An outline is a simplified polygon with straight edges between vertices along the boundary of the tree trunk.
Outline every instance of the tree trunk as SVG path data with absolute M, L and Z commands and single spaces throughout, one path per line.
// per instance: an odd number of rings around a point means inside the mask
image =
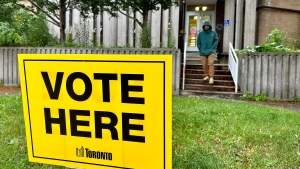
M 149 12 L 148 5 L 146 5 L 145 7 L 144 5 L 143 11 L 143 15 L 142 13 L 143 17 L 143 26 L 149 26 L 147 25 L 148 23 L 148 18 Z
M 60 43 L 64 43 L 66 40 L 65 28 L 66 26 L 66 0 L 59 0 L 60 12 Z

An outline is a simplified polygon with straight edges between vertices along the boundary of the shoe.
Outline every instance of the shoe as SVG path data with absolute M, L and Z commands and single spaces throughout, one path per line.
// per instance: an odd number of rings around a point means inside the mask
M 209 77 L 207 75 L 206 77 L 202 79 L 205 81 L 209 80 Z
M 211 78 L 210 77 L 209 84 L 213 84 L 214 82 L 213 83 L 213 78 Z

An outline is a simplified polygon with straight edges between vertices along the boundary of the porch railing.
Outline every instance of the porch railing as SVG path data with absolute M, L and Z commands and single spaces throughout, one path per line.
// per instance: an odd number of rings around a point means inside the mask
M 233 78 L 233 79 L 235 86 L 235 92 L 237 92 L 238 88 L 238 70 L 239 65 L 238 62 L 239 64 L 238 57 L 236 55 L 235 51 L 231 43 L 229 43 L 229 49 L 228 64 L 228 68 L 230 71 Z
M 185 79 L 186 65 L 186 52 L 187 42 L 185 42 L 184 46 L 184 50 L 183 65 L 183 70 L 182 68 L 183 72 L 181 73 L 183 73 L 182 84 L 182 88 L 184 91 L 185 87 Z

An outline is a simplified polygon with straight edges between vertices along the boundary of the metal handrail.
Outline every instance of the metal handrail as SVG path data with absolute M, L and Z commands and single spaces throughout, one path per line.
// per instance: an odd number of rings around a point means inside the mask
M 231 43 L 229 43 L 229 49 L 228 64 L 228 68 L 230 71 L 234 81 L 235 87 L 235 92 L 237 92 L 238 88 L 238 72 L 239 66 L 238 62 L 239 64 L 238 57 L 236 55 L 235 51 Z
M 186 65 L 186 52 L 187 42 L 185 42 L 184 47 L 184 51 L 183 66 L 183 71 L 182 86 L 183 91 L 185 87 L 185 79 Z

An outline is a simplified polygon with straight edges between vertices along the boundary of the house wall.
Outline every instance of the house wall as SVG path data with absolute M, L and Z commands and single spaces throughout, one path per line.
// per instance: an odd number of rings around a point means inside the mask
M 60 28 L 57 26 L 49 22 L 48 21 L 48 26 L 50 33 L 54 36 L 58 38 L 60 37 Z
M 224 20 L 230 20 L 229 26 L 224 26 L 224 34 L 222 46 L 223 46 L 223 52 L 228 52 L 228 46 L 229 42 L 233 43 L 235 48 L 240 49 L 253 45 L 263 43 L 270 31 L 276 28 L 287 32 L 287 38 L 300 38 L 300 1 L 298 0 L 244 0 L 229 0 L 225 2 Z M 94 30 L 97 35 L 96 41 L 98 45 L 102 44 L 103 46 L 108 47 L 122 46 L 129 45 L 135 47 L 140 47 L 139 42 L 138 43 L 140 29 L 139 25 L 134 24 L 133 20 L 121 14 L 119 18 L 114 18 L 105 12 L 98 16 L 97 15 L 96 29 L 89 29 L 91 34 Z M 149 21 L 151 29 L 152 41 L 153 49 L 161 46 L 166 47 L 168 42 L 167 31 L 169 27 L 169 22 L 173 32 L 173 39 L 175 39 L 175 47 L 178 47 L 179 25 L 179 7 L 173 6 L 170 9 L 163 11 L 162 10 L 150 12 L 149 17 Z M 73 13 L 73 21 L 72 28 L 69 28 L 69 10 L 67 13 L 66 33 L 72 32 L 74 37 L 74 25 L 79 24 L 80 16 L 78 11 L 74 8 Z M 49 23 L 49 28 L 52 34 L 59 37 L 59 27 Z M 141 14 L 136 13 L 136 17 L 142 20 Z M 93 27 L 93 20 L 89 19 L 91 28 Z
M 300 10 L 300 1 L 298 0 L 259 0 L 259 5 L 269 6 L 281 8 L 292 9 L 296 10 Z
M 257 5 L 256 0 L 245 0 L 245 12 L 244 19 L 244 41 L 243 48 L 247 47 L 248 46 L 252 46 L 255 44 L 256 26 L 256 9 Z
M 229 20 L 229 25 L 226 26 L 224 23 L 224 33 L 223 40 L 224 38 L 223 45 L 223 52 L 228 52 L 229 50 L 229 43 L 234 43 L 234 36 L 235 18 L 235 0 L 226 0 L 225 3 L 225 9 L 224 20 Z
M 119 17 L 111 17 L 107 12 L 103 12 L 102 15 L 98 15 L 95 27 L 97 28 L 93 30 L 93 19 L 87 19 L 83 24 L 89 24 L 91 28 L 89 30 L 91 35 L 94 30 L 96 33 L 97 37 L 96 41 L 98 45 L 102 45 L 106 47 L 110 47 L 123 46 L 129 45 L 135 47 L 139 47 L 139 34 L 141 30 L 140 26 L 136 22 L 135 26 L 133 20 L 124 15 L 119 12 Z M 152 47 L 156 48 L 161 46 L 166 47 L 168 42 L 168 28 L 170 27 L 173 32 L 173 39 L 175 39 L 175 46 L 177 49 L 178 45 L 179 9 L 178 7 L 173 6 L 166 10 L 150 11 L 149 14 L 149 21 L 151 30 L 152 42 Z M 73 38 L 75 37 L 76 33 L 75 25 L 80 26 L 80 18 L 83 23 L 83 21 L 78 10 L 73 9 L 73 19 L 72 27 L 69 27 L 69 11 L 67 11 L 66 16 L 67 16 L 66 23 L 66 32 L 72 32 Z M 49 23 L 49 26 L 51 33 L 59 36 L 59 28 L 56 26 Z M 136 17 L 142 22 L 142 17 L 140 13 L 136 13 Z M 101 42 L 100 38 L 102 32 L 103 38 Z M 133 16 L 132 12 L 130 15 Z M 102 28 L 101 25 L 101 20 L 102 22 Z M 92 35 L 89 36 L 92 37 Z
M 272 30 L 276 28 L 280 30 L 285 31 L 287 34 L 287 38 L 300 38 L 300 1 L 298 0 L 262 0 L 258 5 L 258 15 L 257 44 L 259 44 L 264 43 L 267 36 L 271 31 Z

